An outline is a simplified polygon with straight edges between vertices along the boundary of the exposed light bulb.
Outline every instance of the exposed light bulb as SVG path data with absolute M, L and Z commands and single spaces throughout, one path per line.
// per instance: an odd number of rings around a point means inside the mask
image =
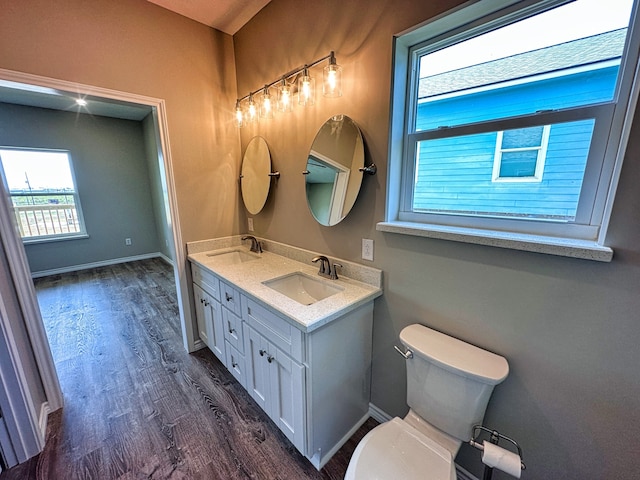
M 273 111 L 271 97 L 269 93 L 267 88 L 265 87 L 262 97 L 261 101 L 260 112 L 260 117 L 267 119 L 273 118 Z
M 286 80 L 283 78 L 281 86 L 279 88 L 278 109 L 282 112 L 292 112 L 292 89 L 290 85 L 287 85 Z
M 256 106 L 253 100 L 252 96 L 249 97 L 248 108 L 248 121 L 253 122 L 257 120 L 258 114 Z
M 337 64 L 333 52 L 331 52 L 329 63 L 324 69 L 323 78 L 323 95 L 327 97 L 338 97 L 342 96 L 342 67 Z
M 303 74 L 299 80 L 299 93 L 298 91 L 299 99 L 299 104 L 306 106 L 313 105 L 315 100 L 315 80 L 313 77 L 309 76 L 307 68 L 305 68 Z

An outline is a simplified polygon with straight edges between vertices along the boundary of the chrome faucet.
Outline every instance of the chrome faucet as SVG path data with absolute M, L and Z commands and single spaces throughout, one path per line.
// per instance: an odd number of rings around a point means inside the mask
M 253 252 L 258 253 L 262 253 L 263 251 L 261 243 L 253 236 L 249 235 L 242 237 L 241 240 L 251 240 L 251 244 L 250 251 Z
M 330 276 L 331 268 L 330 262 L 328 258 L 324 255 L 320 255 L 315 257 L 311 260 L 314 263 L 320 261 L 320 265 L 318 275 L 328 277 Z
M 324 255 L 320 255 L 313 258 L 312 261 L 313 263 L 320 262 L 320 265 L 318 275 L 329 278 L 333 280 L 337 280 L 338 278 L 336 267 L 341 267 L 342 269 L 342 264 L 335 263 L 331 264 L 330 260 Z

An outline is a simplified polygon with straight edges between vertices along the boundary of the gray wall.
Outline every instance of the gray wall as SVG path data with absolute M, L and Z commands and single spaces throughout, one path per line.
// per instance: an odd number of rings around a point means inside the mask
M 158 252 L 160 248 L 158 231 L 152 198 L 147 156 L 145 152 L 145 139 L 141 122 L 6 104 L 2 104 L 0 110 L 0 145 L 7 146 L 65 149 L 70 151 L 88 238 L 25 245 L 31 271 L 35 272 Z M 132 246 L 125 246 L 125 238 L 132 238 Z
M 640 115 L 636 115 L 607 240 L 616 253 L 609 264 L 476 245 L 378 232 L 375 225 L 384 219 L 386 190 L 392 43 L 392 36 L 463 2 L 459 1 L 416 2 L 409 0 L 368 0 L 307 2 L 274 0 L 234 36 L 239 96 L 335 49 L 338 63 L 343 66 L 343 97 L 334 100 L 318 96 L 314 108 L 296 108 L 292 114 L 240 130 L 243 147 L 256 134 L 266 139 L 276 168 L 282 175 L 264 211 L 253 219 L 257 235 L 335 256 L 368 264 L 360 259 L 361 237 L 375 240 L 375 266 L 384 271 L 384 295 L 375 303 L 372 385 L 372 402 L 391 415 L 405 415 L 405 362 L 392 350 L 401 329 L 411 323 L 422 323 L 505 356 L 512 370 L 506 381 L 496 388 L 485 419 L 486 424 L 521 442 L 527 467 L 523 479 L 638 479 L 638 453 L 640 449 L 640 347 L 640 190 L 637 185 L 640 175 Z M 307 211 L 302 174 L 308 150 L 321 123 L 338 112 L 351 116 L 363 130 L 367 160 L 379 166 L 376 177 L 366 177 L 355 207 L 344 221 L 333 228 L 320 227 Z M 457 461 L 477 476 L 483 476 L 479 452 L 463 445 Z M 494 480 L 513 478 L 497 471 Z

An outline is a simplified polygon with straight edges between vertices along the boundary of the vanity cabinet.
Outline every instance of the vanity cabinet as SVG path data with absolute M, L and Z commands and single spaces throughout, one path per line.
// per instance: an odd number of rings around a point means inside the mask
M 352 435 L 369 416 L 373 307 L 373 298 L 309 331 L 298 322 L 275 309 L 267 300 L 259 300 L 243 289 L 241 282 L 232 284 L 225 279 L 219 278 L 211 271 L 194 263 L 192 267 L 196 313 L 200 337 L 300 452 L 319 470 Z

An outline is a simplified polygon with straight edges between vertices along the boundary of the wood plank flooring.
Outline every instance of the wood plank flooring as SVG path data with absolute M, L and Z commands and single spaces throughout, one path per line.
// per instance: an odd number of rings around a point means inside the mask
M 40 455 L 1 474 L 0 480 L 53 479 L 342 479 L 354 448 L 362 436 L 377 423 L 371 418 L 319 472 L 296 450 L 208 349 L 188 355 L 183 347 L 172 269 L 158 258 L 36 279 L 35 284 L 64 397 L 65 407 L 49 416 L 46 448 Z

